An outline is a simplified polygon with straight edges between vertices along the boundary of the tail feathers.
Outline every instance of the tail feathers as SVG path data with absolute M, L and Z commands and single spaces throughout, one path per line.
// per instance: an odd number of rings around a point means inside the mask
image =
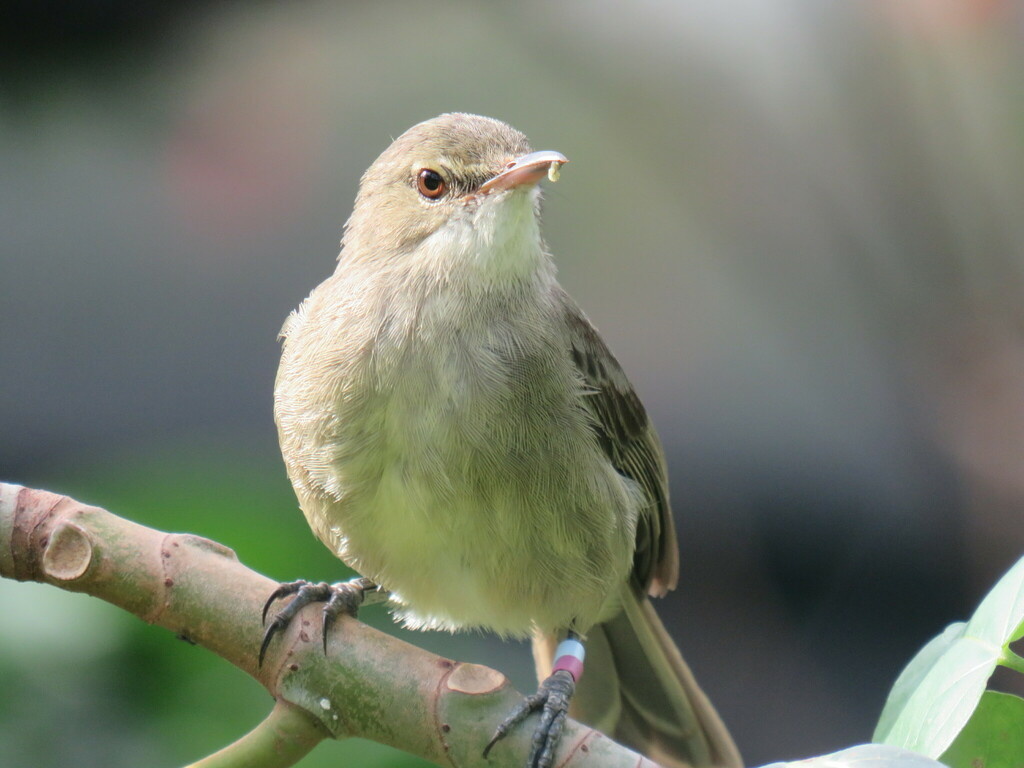
M 668 768 L 685 767 L 742 768 L 742 760 L 726 728 L 661 623 L 649 601 L 630 592 L 623 597 L 623 610 L 610 620 L 591 629 L 587 636 L 586 671 L 579 683 L 570 710 L 571 715 Z M 535 637 L 534 652 L 539 676 L 543 679 L 549 674 L 555 637 Z

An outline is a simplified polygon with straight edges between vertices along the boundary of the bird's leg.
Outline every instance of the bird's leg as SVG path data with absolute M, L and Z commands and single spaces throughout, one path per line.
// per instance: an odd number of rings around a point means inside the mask
M 283 583 L 268 597 L 263 609 L 262 620 L 266 627 L 257 662 L 262 664 L 267 649 L 274 635 L 284 630 L 301 609 L 312 603 L 323 602 L 322 617 L 322 628 L 323 646 L 326 653 L 328 631 L 338 615 L 343 613 L 356 617 L 359 607 L 368 602 L 376 603 L 387 599 L 387 593 L 366 577 L 358 577 L 332 585 L 325 582 L 313 583 L 303 580 Z M 274 601 L 294 594 L 293 599 L 266 624 L 268 612 Z
M 554 761 L 555 753 L 568 713 L 569 704 L 583 670 L 584 647 L 577 634 L 570 630 L 567 637 L 556 649 L 552 672 L 540 685 L 537 692 L 523 701 L 498 727 L 483 753 L 485 760 L 493 746 L 534 711 L 541 710 L 540 720 L 534 731 L 530 753 L 525 768 L 550 768 Z

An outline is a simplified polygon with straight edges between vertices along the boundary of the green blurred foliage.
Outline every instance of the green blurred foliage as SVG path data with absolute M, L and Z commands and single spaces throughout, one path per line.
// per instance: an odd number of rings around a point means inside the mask
M 254 680 L 207 651 L 182 642 L 163 629 L 150 626 L 102 601 L 40 585 L 0 581 L 0 601 L 5 619 L 0 626 L 0 764 L 6 768 L 174 766 L 192 762 L 238 738 L 268 714 L 273 700 Z M 213 448 L 171 446 L 161 453 L 99 461 L 95 467 L 80 467 L 53 481 L 52 488 L 157 529 L 193 532 L 226 544 L 247 564 L 275 578 L 343 579 L 351 572 L 314 539 L 297 508 L 281 465 L 240 453 L 236 447 Z M 300 764 L 307 768 L 343 763 L 362 766 L 419 766 L 427 763 L 384 746 L 360 740 L 322 744 Z M 392 625 L 384 610 L 365 610 L 363 618 L 385 629 Z

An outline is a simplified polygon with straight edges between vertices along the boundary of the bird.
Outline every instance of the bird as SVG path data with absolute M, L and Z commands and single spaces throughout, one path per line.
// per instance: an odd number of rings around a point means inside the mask
M 414 125 L 391 143 L 363 174 L 351 216 L 345 226 L 337 268 L 288 318 L 281 331 L 282 355 L 274 390 L 274 410 L 282 455 L 302 512 L 316 536 L 361 577 L 338 585 L 300 581 L 283 583 L 267 601 L 293 596 L 267 627 L 260 655 L 303 605 L 325 600 L 324 638 L 335 614 L 355 611 L 371 592 L 383 592 L 399 620 L 412 629 L 485 630 L 506 638 L 532 638 L 540 685 L 499 727 L 484 753 L 538 711 L 527 767 L 550 768 L 568 713 L 664 765 L 741 767 L 740 753 L 654 611 L 648 598 L 662 596 L 677 585 L 679 561 L 662 445 L 632 385 L 591 322 L 557 281 L 555 265 L 540 231 L 540 181 L 556 178 L 568 159 L 558 151 L 533 151 L 525 135 L 500 120 L 466 113 L 447 113 Z

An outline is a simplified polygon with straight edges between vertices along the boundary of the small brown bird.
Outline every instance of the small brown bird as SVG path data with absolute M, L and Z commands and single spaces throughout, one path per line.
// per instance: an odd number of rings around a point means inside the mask
M 542 711 L 528 767 L 550 767 L 567 711 L 664 765 L 741 766 L 737 749 L 647 601 L 677 586 L 678 558 L 661 445 L 634 390 L 596 330 L 559 284 L 539 228 L 539 182 L 568 161 L 556 151 L 532 152 L 524 135 L 500 121 L 467 114 L 447 114 L 416 125 L 397 139 L 365 172 L 344 236 L 338 267 L 287 320 L 275 395 L 275 413 L 283 456 L 305 517 L 322 542 L 365 578 L 333 587 L 296 582 L 282 586 L 270 599 L 298 593 L 268 628 L 261 653 L 302 604 L 325 599 L 325 636 L 334 612 L 355 609 L 371 586 L 386 590 L 398 616 L 411 628 L 486 629 L 505 637 L 532 636 L 541 682 L 538 691 L 504 722 L 484 752 L 532 711 Z M 591 657 L 582 678 L 584 641 Z

